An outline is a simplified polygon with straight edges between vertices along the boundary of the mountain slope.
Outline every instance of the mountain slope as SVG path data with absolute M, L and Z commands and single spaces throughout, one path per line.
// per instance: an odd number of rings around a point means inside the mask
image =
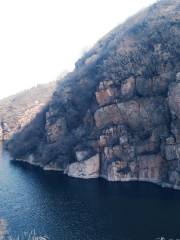
M 14 134 L 24 128 L 24 126 L 31 122 L 31 121 L 42 108 L 49 102 L 52 95 L 54 91 L 56 86 L 56 82 L 52 82 L 47 84 L 39 85 L 28 90 L 26 90 L 18 94 L 8 97 L 4 99 L 0 100 L 0 140 L 6 140 L 11 138 L 13 134 Z
M 178 188 L 180 184 L 179 164 L 180 160 L 180 0 L 162 0 L 136 15 L 123 24 L 117 27 L 103 38 L 81 59 L 77 62 L 74 72 L 68 74 L 57 88 L 46 109 L 40 113 L 34 121 L 13 137 L 9 144 L 9 148 L 14 158 L 21 159 L 48 169 L 62 170 L 70 176 L 85 178 L 91 178 L 101 176 L 111 181 L 126 181 L 130 180 L 149 181 Z

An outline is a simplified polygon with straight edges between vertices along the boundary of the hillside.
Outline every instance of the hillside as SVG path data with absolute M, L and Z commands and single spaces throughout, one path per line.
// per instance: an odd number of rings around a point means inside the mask
M 103 38 L 87 53 L 76 64 L 75 70 L 64 78 L 63 82 L 57 86 L 52 99 L 44 110 L 40 112 L 32 122 L 18 133 L 14 135 L 8 145 L 10 152 L 15 159 L 23 160 L 49 170 L 61 170 L 70 176 L 84 178 L 103 177 L 110 181 L 127 181 L 131 180 L 148 181 L 176 188 L 180 188 L 180 174 L 179 170 L 180 154 L 180 0 L 161 0 L 147 9 L 130 18 L 123 24 L 117 27 Z
M 30 89 L 24 91 L 18 94 L 8 97 L 4 99 L 0 100 L 0 140 L 5 140 L 10 139 L 12 135 L 19 131 L 34 118 L 39 111 L 41 111 L 44 106 L 49 102 L 54 90 L 56 86 L 56 82 L 50 82 L 52 83 L 41 85 L 39 85 Z

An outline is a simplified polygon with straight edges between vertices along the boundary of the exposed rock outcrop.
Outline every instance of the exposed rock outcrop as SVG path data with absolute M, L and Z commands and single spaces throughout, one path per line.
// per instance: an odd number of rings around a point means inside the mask
M 70 176 L 84 178 L 103 177 L 110 181 L 147 181 L 180 189 L 180 44 L 180 0 L 162 0 L 130 19 L 124 24 L 119 26 L 102 39 L 81 59 L 77 62 L 74 72 L 68 74 L 57 88 L 47 107 L 34 122 L 22 131 L 14 136 L 9 143 L 9 149 L 14 157 L 28 159 L 27 156 L 33 154 L 35 162 L 45 169 L 51 169 L 62 170 Z M 33 140 L 27 141 L 29 134 Z
M 65 170 L 65 172 L 67 171 L 68 176 L 76 177 L 81 178 L 95 178 L 99 177 L 100 165 L 100 163 L 99 154 L 97 154 L 86 160 L 82 161 L 78 161 L 69 165 L 67 170 Z

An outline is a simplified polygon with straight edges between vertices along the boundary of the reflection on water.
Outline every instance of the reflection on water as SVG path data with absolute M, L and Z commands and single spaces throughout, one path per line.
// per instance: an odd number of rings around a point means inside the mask
M 64 175 L 57 173 L 49 173 L 25 164 L 13 163 L 9 162 L 10 157 L 7 152 L 0 149 L 1 156 L 0 161 L 0 218 L 6 219 L 8 223 L 8 229 L 15 237 L 23 232 L 29 232 L 35 229 L 38 235 L 47 235 L 52 240 L 142 240 L 150 240 L 158 238 L 162 236 L 166 239 L 176 239 L 180 238 L 180 192 L 161 188 L 152 184 L 136 183 L 111 183 L 101 179 L 83 180 L 70 178 Z

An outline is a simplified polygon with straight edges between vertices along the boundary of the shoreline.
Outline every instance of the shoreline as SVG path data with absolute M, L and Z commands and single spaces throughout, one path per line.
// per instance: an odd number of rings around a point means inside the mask
M 178 191 L 180 190 L 180 186 L 174 185 L 176 186 L 174 186 L 170 184 L 165 182 L 149 180 L 140 178 L 129 178 L 125 179 L 117 180 L 108 179 L 108 177 L 103 175 L 101 175 L 94 177 L 82 177 L 68 175 L 65 170 L 56 168 L 49 168 L 45 166 L 44 167 L 39 164 L 34 162 L 30 162 L 25 160 L 19 159 L 14 159 L 9 161 L 16 162 L 26 164 L 33 167 L 38 168 L 43 171 L 46 172 L 57 172 L 62 173 L 62 174 L 67 176 L 68 177 L 76 179 L 89 180 L 101 178 L 107 181 L 108 182 L 115 183 L 119 182 L 120 183 L 126 183 L 130 182 L 143 183 L 150 183 L 165 189 L 169 189 L 173 190 Z

